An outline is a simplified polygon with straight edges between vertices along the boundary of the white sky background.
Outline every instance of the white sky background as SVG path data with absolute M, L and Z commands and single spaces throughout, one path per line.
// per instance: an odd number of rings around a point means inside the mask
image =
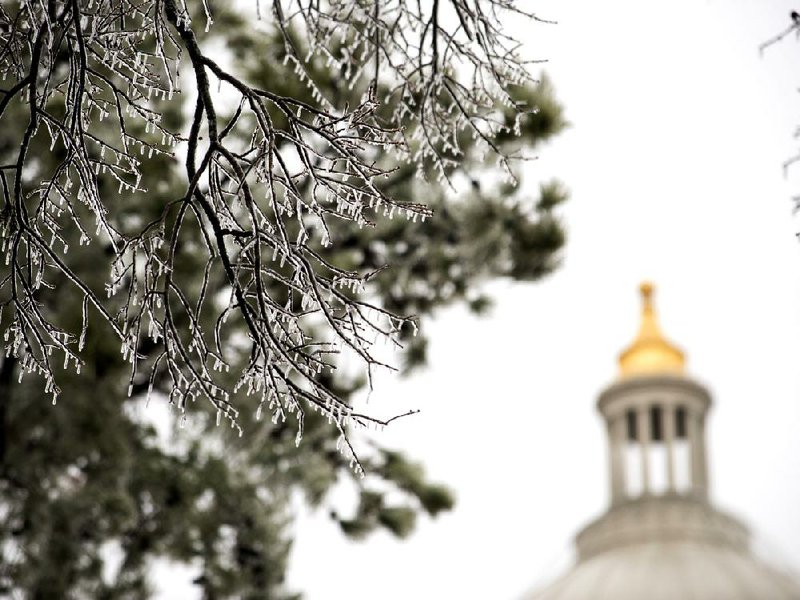
M 569 561 L 572 535 L 605 508 L 607 499 L 606 441 L 594 405 L 598 392 L 614 378 L 617 353 L 632 340 L 638 324 L 638 282 L 648 277 L 657 284 L 656 300 L 664 332 L 687 352 L 690 372 L 710 387 L 715 400 L 707 429 L 713 499 L 751 524 L 759 544 L 773 559 L 800 569 L 800 244 L 794 239 L 800 220 L 791 218 L 791 195 L 800 194 L 800 163 L 786 180 L 780 165 L 800 147 L 790 138 L 799 121 L 800 43 L 791 36 L 759 56 L 758 45 L 789 25 L 789 11 L 800 3 L 757 0 L 674 0 L 670 2 L 551 0 L 521 3 L 560 24 L 531 26 L 519 32 L 531 56 L 548 58 L 547 71 L 573 125 L 531 163 L 526 174 L 528 183 L 557 176 L 571 189 L 572 198 L 562 211 L 570 232 L 562 269 L 544 282 L 531 285 L 493 284 L 490 289 L 497 301 L 491 316 L 478 320 L 461 307 L 442 312 L 425 327 L 431 338 L 429 369 L 409 379 L 383 378 L 369 405 L 382 415 L 422 407 L 422 414 L 397 422 L 374 439 L 423 460 L 432 478 L 453 486 L 459 498 L 455 511 L 434 521 L 422 519 L 416 533 L 404 543 L 380 533 L 359 544 L 346 541 L 327 515 L 328 506 L 298 519 L 289 583 L 309 600 L 387 600 L 415 598 L 511 599 L 559 574 Z

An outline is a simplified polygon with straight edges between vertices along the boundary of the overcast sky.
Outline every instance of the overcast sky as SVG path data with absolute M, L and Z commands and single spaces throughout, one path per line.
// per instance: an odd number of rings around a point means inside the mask
M 345 541 L 323 510 L 299 517 L 289 582 L 310 600 L 396 600 L 412 598 L 511 599 L 559 574 L 569 564 L 573 533 L 605 509 L 607 500 L 606 440 L 594 407 L 597 395 L 615 376 L 617 354 L 634 336 L 638 322 L 638 282 L 653 279 L 663 330 L 687 352 L 689 371 L 709 387 L 715 399 L 707 429 L 713 500 L 751 525 L 759 548 L 774 561 L 800 569 L 800 244 L 794 239 L 800 220 L 792 218 L 790 197 L 800 193 L 800 164 L 784 179 L 781 166 L 800 146 L 791 136 L 800 122 L 800 42 L 791 37 L 759 56 L 758 45 L 788 26 L 792 2 L 754 0 L 677 0 L 659 4 L 630 0 L 522 2 L 559 25 L 534 25 L 519 31 L 530 56 L 543 57 L 572 127 L 532 162 L 526 175 L 529 184 L 556 176 L 569 186 L 573 196 L 563 212 L 570 236 L 561 271 L 535 285 L 492 284 L 497 303 L 490 317 L 478 320 L 459 307 L 443 312 L 425 326 L 431 338 L 430 369 L 409 380 L 383 378 L 369 404 L 384 415 L 421 407 L 421 415 L 400 421 L 376 438 L 423 460 L 431 476 L 452 486 L 459 496 L 456 511 L 435 521 L 423 520 L 415 535 L 403 543 L 380 533 L 362 544 Z

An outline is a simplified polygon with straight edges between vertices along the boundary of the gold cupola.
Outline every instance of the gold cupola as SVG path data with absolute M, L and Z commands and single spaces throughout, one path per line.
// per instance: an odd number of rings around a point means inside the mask
M 642 300 L 642 311 L 641 322 L 638 334 L 633 343 L 619 355 L 620 378 L 624 379 L 645 375 L 670 374 L 680 375 L 684 373 L 685 356 L 683 352 L 664 338 L 658 325 L 653 304 L 653 296 L 654 286 L 648 282 L 644 282 L 639 286 Z

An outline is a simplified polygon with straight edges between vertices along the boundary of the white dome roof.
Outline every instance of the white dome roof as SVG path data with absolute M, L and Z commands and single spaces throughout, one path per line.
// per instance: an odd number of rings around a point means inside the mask
M 750 555 L 729 547 L 694 541 L 667 541 L 635 544 L 603 552 L 581 562 L 567 574 L 544 590 L 529 596 L 529 600 L 800 600 L 800 587 L 790 578 L 765 566 Z
M 573 569 L 549 587 L 530 596 L 527 600 L 800 600 L 800 585 L 793 579 L 763 564 L 750 553 L 748 529 L 735 518 L 714 508 L 704 500 L 669 495 L 660 497 L 644 497 L 615 506 L 583 529 L 577 536 L 578 563 Z

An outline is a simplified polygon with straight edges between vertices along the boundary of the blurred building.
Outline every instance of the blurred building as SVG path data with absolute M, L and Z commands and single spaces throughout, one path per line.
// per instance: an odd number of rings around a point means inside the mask
M 606 512 L 576 534 L 577 562 L 569 572 L 547 588 L 530 596 L 528 600 L 800 600 L 800 583 L 768 566 L 751 554 L 749 530 L 740 520 L 715 508 L 709 500 L 705 437 L 705 423 L 712 398 L 703 386 L 686 375 L 684 353 L 662 337 L 653 307 L 651 284 L 641 284 L 643 306 L 641 324 L 637 339 L 619 355 L 619 378 L 601 393 L 596 406 L 607 424 L 611 502 Z

